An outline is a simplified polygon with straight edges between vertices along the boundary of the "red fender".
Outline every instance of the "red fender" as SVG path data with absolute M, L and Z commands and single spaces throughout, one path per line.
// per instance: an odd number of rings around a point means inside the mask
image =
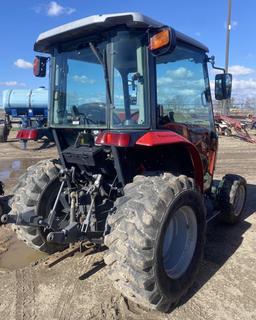
M 136 145 L 146 146 L 150 147 L 162 145 L 173 145 L 175 144 L 184 145 L 188 151 L 191 157 L 192 162 L 195 169 L 195 179 L 196 183 L 200 188 L 203 192 L 203 167 L 200 155 L 198 151 L 194 145 L 188 140 L 182 136 L 174 132 L 170 131 L 153 131 L 145 134 L 136 141 Z

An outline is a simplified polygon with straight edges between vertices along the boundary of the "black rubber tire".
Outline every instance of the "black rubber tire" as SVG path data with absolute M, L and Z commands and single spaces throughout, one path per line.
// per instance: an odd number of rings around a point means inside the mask
M 157 176 L 135 176 L 133 183 L 127 184 L 124 189 L 124 196 L 118 199 L 116 203 L 116 212 L 108 217 L 108 223 L 110 227 L 110 233 L 105 236 L 105 244 L 109 249 L 104 258 L 108 269 L 109 276 L 114 282 L 114 286 L 121 291 L 123 295 L 132 301 L 144 307 L 165 312 L 176 306 L 192 285 L 198 271 L 202 257 L 205 242 L 206 214 L 201 194 L 195 186 L 194 180 L 185 176 L 174 176 L 168 172 Z M 192 207 L 197 219 L 197 241 L 193 257 L 186 271 L 178 279 L 172 279 L 168 277 L 164 269 L 162 258 L 162 247 L 165 230 L 172 216 L 178 208 L 185 205 Z
M 0 126 L 0 143 L 6 142 L 7 141 L 9 132 L 7 127 L 4 125 L 5 126 Z
M 220 183 L 218 189 L 217 199 L 221 210 L 221 214 L 219 215 L 219 219 L 223 222 L 230 224 L 238 223 L 241 219 L 244 210 L 246 199 L 247 190 L 246 181 L 244 178 L 238 175 L 230 174 L 226 174 L 223 178 Z M 245 193 L 244 202 L 239 213 L 235 213 L 235 206 L 234 208 L 237 193 L 240 188 L 244 188 Z
M 8 214 L 10 212 L 10 208 L 8 204 L 8 197 L 6 196 L 0 196 L 0 225 L 2 224 L 1 221 L 1 216 L 5 214 Z
M 0 200 L 0 226 L 2 224 L 1 221 L 1 217 L 4 213 L 4 206 L 1 200 L 1 197 Z
M 49 209 L 45 210 L 47 203 L 46 195 L 58 191 L 56 184 L 59 184 L 58 176 L 59 168 L 59 164 L 57 160 L 43 160 L 28 168 L 26 172 L 19 178 L 19 182 L 14 188 L 13 192 L 14 196 L 9 203 L 11 210 L 10 214 L 18 214 L 24 211 L 34 209 L 36 214 L 40 215 L 47 216 Z M 33 227 L 24 227 L 13 225 L 13 228 L 16 232 L 19 239 L 24 241 L 29 246 L 37 250 L 45 252 L 50 254 L 64 249 L 67 247 L 58 244 L 48 243 L 43 233 L 41 228 Z

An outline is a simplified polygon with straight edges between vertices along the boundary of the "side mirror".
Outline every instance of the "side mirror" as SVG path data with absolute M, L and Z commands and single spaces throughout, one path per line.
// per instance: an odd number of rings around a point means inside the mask
M 215 99 L 218 100 L 230 99 L 231 98 L 232 84 L 232 74 L 226 73 L 222 74 L 217 74 L 215 77 Z
M 154 34 L 151 34 L 149 40 L 149 49 L 154 56 L 155 54 L 155 56 L 164 54 L 170 50 L 174 49 L 176 45 L 176 35 L 174 30 L 170 28 L 165 27 L 160 30 L 154 31 Z
M 34 76 L 39 77 L 45 77 L 46 75 L 46 67 L 48 58 L 46 57 L 40 56 L 36 56 L 34 60 L 33 69 Z
M 137 83 L 135 83 L 136 74 L 135 73 L 132 77 L 132 80 L 128 80 L 128 85 L 129 97 L 129 101 L 130 105 L 136 105 L 137 103 Z M 137 82 L 137 79 L 136 80 Z

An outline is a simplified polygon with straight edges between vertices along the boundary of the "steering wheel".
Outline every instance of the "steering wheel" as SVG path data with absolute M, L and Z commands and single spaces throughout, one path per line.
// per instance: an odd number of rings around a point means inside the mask
M 139 110 L 136 111 L 131 114 L 131 119 L 137 115 L 139 115 Z
M 83 113 L 80 113 L 78 107 L 75 105 L 74 104 L 71 108 L 71 112 L 72 116 L 77 118 L 81 118 L 86 121 L 89 122 L 94 123 L 92 124 L 97 124 L 97 122 L 92 119 L 88 117 Z
M 77 106 L 73 106 L 71 109 L 72 114 L 76 117 L 84 117 L 85 120 L 97 125 L 106 123 L 106 104 L 104 103 L 99 103 L 96 102 L 92 103 L 88 103 Z M 114 113 L 113 114 L 113 121 L 115 125 L 121 123 L 121 121 L 118 116 Z

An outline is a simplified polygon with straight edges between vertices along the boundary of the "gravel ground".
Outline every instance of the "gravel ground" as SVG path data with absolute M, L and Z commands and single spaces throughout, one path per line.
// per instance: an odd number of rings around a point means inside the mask
M 255 273 L 256 261 L 255 251 L 256 247 L 256 183 L 255 169 L 256 165 L 256 145 L 249 144 L 231 137 L 221 137 L 216 174 L 216 178 L 220 178 L 226 173 L 235 173 L 243 175 L 248 181 L 248 198 L 243 221 L 239 224 L 233 227 L 222 225 L 212 221 L 208 228 L 205 255 L 199 274 L 193 287 L 177 308 L 171 314 L 162 314 L 155 312 L 149 312 L 127 302 L 122 297 L 113 287 L 106 274 L 103 261 L 104 251 L 88 256 L 78 254 L 61 262 L 50 269 L 46 269 L 43 262 L 45 258 L 17 241 L 9 227 L 0 227 L 0 319 L 17 320 L 41 320 L 56 319 L 60 320 L 101 319 L 137 319 L 208 320 L 212 319 L 217 320 L 256 320 L 256 277 Z M 0 180 L 5 180 L 7 193 L 9 193 L 18 176 L 22 173 L 27 166 L 43 158 L 55 157 L 56 153 L 55 147 L 42 149 L 40 143 L 30 143 L 27 151 L 20 150 L 18 143 L 13 140 L 0 146 Z

